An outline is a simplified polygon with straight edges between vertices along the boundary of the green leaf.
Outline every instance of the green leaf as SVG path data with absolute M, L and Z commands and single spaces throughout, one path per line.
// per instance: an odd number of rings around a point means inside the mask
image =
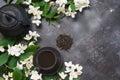
M 16 3 L 17 4 L 23 3 L 22 2 L 22 0 L 17 0 Z
M 74 3 L 70 3 L 72 11 L 75 12 L 76 8 Z
M 43 80 L 52 80 L 50 79 L 54 80 L 57 80 L 58 76 L 59 75 L 53 75 L 51 76 L 44 76 Z
M 34 2 L 35 6 L 44 6 L 45 4 L 45 2 L 35 2 L 35 4 Z
M 48 15 L 47 14 L 48 18 L 53 18 L 57 13 L 57 9 L 53 9 L 53 11 L 52 9 Z
M 50 9 L 50 4 L 49 3 L 45 3 L 44 9 L 43 10 L 43 14 L 46 15 L 47 15 Z
M 1 76 L 0 79 L 0 80 L 4 80 Z
M 28 52 L 20 56 L 20 61 L 22 61 L 28 58 L 32 55 L 36 53 L 34 52 Z
M 39 48 L 39 46 L 37 45 L 31 45 L 29 46 L 28 46 L 25 52 L 36 52 Z
M 57 15 L 52 18 L 56 19 L 59 19 L 61 16 L 62 15 Z
M 9 72 L 12 72 L 13 70 L 9 68 L 4 65 L 2 66 L 0 66 L 0 72 L 6 74 Z
M 0 46 L 8 47 L 7 46 L 9 45 L 7 44 L 12 45 L 16 42 L 16 39 L 15 38 L 3 37 L 4 38 L 0 38 Z
M 4 64 L 8 61 L 9 56 L 8 53 L 2 53 L 4 54 L 0 55 L 0 66 Z
M 76 79 L 72 79 L 75 80 L 80 80 L 80 78 L 74 78 Z
M 26 50 L 24 54 L 19 57 L 21 59 L 19 60 L 24 60 L 31 56 L 32 55 L 36 54 L 35 53 L 39 48 L 39 46 L 37 45 L 32 45 L 30 46 L 26 49 Z
M 64 64 L 58 72 L 58 74 L 65 71 L 65 67 Z
M 17 58 L 16 57 L 12 57 L 9 62 L 8 64 L 9 68 L 15 68 L 17 64 Z
M 73 3 L 73 0 L 68 0 L 68 2 L 69 4 Z
M 21 70 L 20 70 L 16 68 L 13 73 L 13 80 L 22 80 L 22 75 L 23 77 Z

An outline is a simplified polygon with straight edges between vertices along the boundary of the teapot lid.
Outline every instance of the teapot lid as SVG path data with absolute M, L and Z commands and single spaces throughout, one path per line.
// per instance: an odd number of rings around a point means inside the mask
M 28 19 L 26 11 L 24 10 L 25 9 L 20 6 L 21 5 L 12 4 L 8 4 L 10 5 L 6 5 L 0 8 L 0 29 L 11 29 L 15 27 L 16 27 L 17 24 L 22 24 L 22 26 L 27 25 L 29 25 L 29 19 Z

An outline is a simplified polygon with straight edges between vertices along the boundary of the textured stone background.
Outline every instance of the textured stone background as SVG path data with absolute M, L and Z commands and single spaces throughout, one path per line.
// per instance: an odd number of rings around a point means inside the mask
M 56 48 L 60 51 L 63 56 L 65 61 L 69 61 L 71 60 L 74 62 L 72 63 L 77 63 L 81 64 L 84 68 L 83 71 L 83 75 L 81 76 L 82 80 L 120 80 L 120 0 L 91 0 L 91 7 L 83 11 L 83 13 L 79 13 L 76 18 L 76 19 L 67 18 L 63 18 L 63 19 L 59 21 L 60 25 L 58 24 L 57 23 L 55 27 L 49 25 L 49 24 L 47 21 L 43 20 L 42 23 L 43 23 L 40 28 L 32 27 L 33 30 L 37 30 L 41 36 L 41 40 L 40 40 L 39 44 L 41 47 L 45 47 L 48 46 Z M 60 50 L 60 49 L 56 47 L 56 39 L 59 34 L 64 34 L 71 35 L 74 39 L 74 43 L 72 47 L 69 51 Z M 4 5 L 4 1 L 0 0 L 0 6 Z M 60 28 L 58 27 L 61 26 Z

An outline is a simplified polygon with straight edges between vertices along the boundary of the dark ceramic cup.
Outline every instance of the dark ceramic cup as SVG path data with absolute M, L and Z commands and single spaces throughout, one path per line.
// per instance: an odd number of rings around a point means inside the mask
M 34 56 L 33 60 L 33 64 L 36 66 L 39 71 L 39 73 L 42 73 L 44 75 L 53 75 L 62 67 L 63 63 L 63 59 L 59 52 L 55 49 L 50 47 L 46 47 L 44 48 L 43 48 L 37 51 L 37 52 Z
M 28 19 L 27 14 L 25 10 L 22 6 L 14 4 L 8 4 L 10 5 L 6 5 L 0 8 L 0 32 L 4 34 L 2 35 L 11 36 L 18 36 L 22 34 L 23 34 L 28 31 L 30 24 L 29 17 Z

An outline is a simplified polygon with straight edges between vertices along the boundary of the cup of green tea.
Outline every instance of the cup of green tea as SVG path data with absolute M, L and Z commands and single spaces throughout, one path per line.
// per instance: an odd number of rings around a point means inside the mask
M 44 75 L 53 75 L 62 67 L 63 63 L 63 59 L 60 53 L 54 48 L 49 47 L 45 47 L 43 48 L 38 50 L 36 54 L 35 54 L 33 59 L 33 63 L 37 68 L 39 71 L 39 73 L 42 73 Z

